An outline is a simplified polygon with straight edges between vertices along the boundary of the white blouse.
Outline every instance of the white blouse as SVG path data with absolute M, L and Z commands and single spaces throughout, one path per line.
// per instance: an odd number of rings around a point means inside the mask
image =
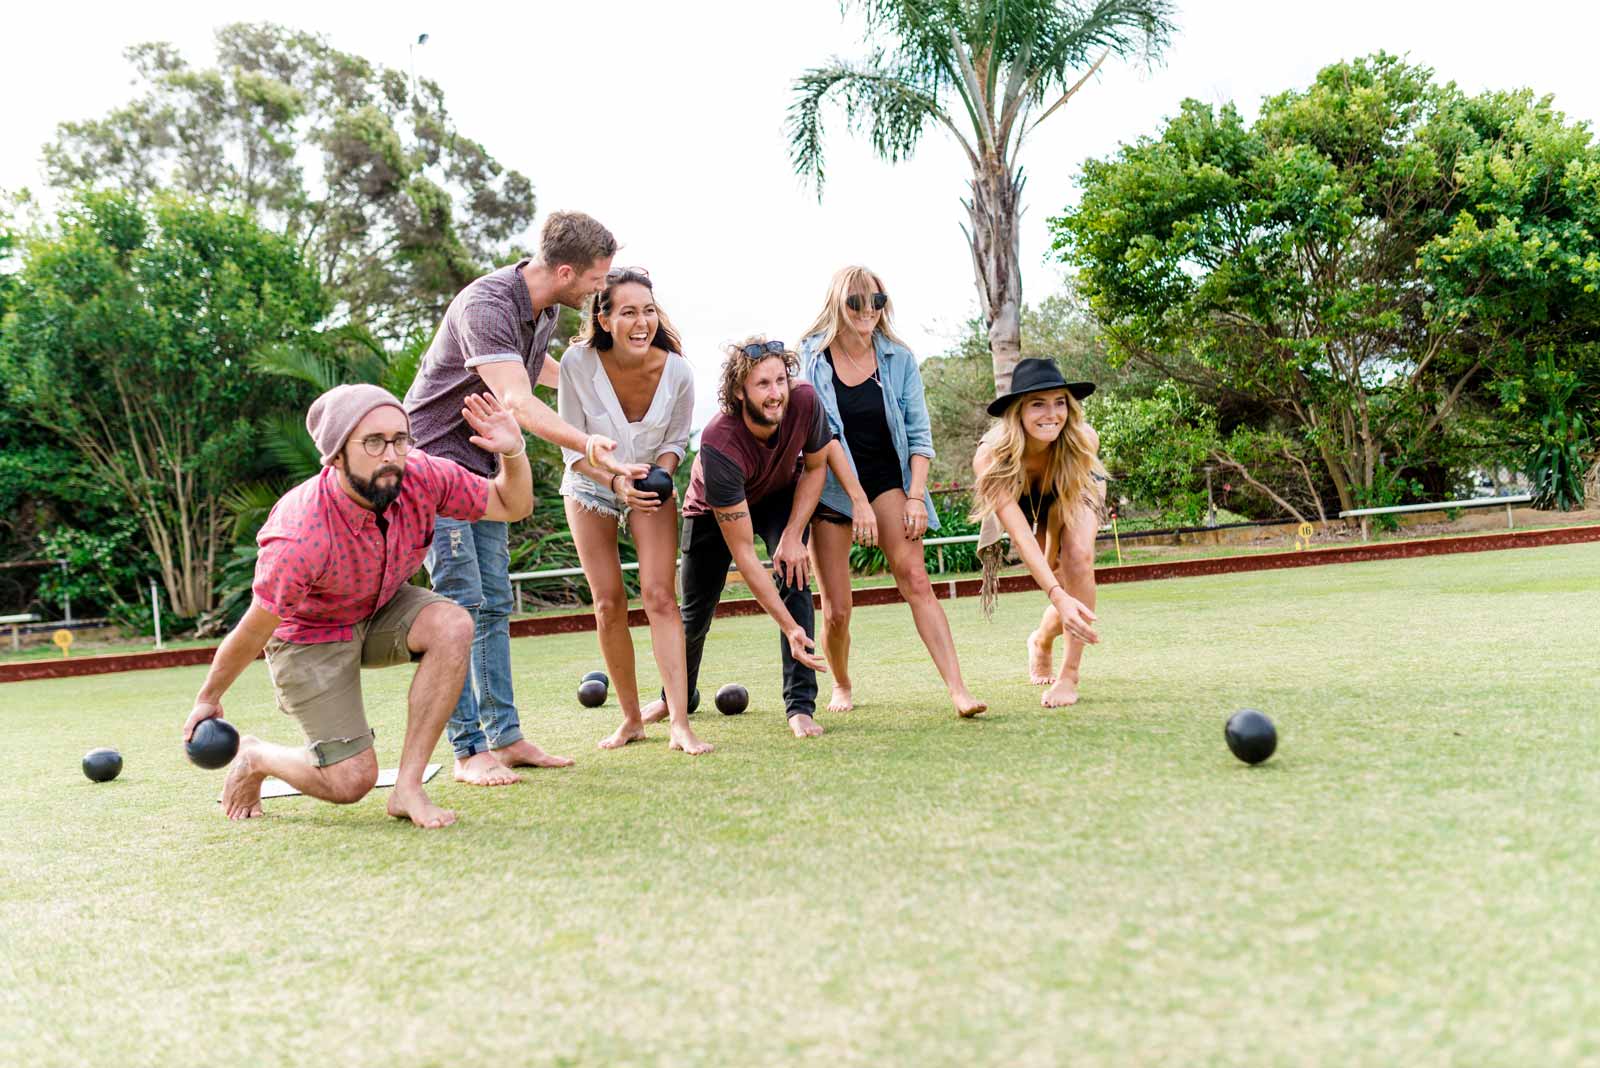
M 670 353 L 649 406 L 641 420 L 629 422 L 596 350 L 589 346 L 574 344 L 560 358 L 558 412 L 563 420 L 587 434 L 600 434 L 619 443 L 614 457 L 623 464 L 651 464 L 663 453 L 674 453 L 682 461 L 690 438 L 694 401 L 694 376 L 686 358 Z M 567 469 L 563 480 L 562 493 L 578 478 L 587 484 L 581 489 L 611 499 L 609 487 L 602 486 L 571 469 L 574 463 L 583 458 L 583 452 L 562 448 L 563 460 Z

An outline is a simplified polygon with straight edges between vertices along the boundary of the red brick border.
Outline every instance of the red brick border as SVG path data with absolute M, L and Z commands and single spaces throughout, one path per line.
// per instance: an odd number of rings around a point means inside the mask
M 1600 526 L 1550 528 L 1397 542 L 1316 548 L 1303 551 L 1217 557 L 1174 562 L 1103 567 L 1096 570 L 1097 583 L 1102 584 L 1202 576 L 1452 554 L 1600 542 Z M 0 665 L 0 683 L 209 664 L 216 647 L 199 647 L 191 649 L 19 662 Z M 596 625 L 592 612 L 518 620 L 510 624 L 513 638 L 592 631 Z M 935 594 L 941 598 L 976 596 L 981 585 L 978 579 L 934 581 Z M 864 606 L 898 603 L 902 598 L 893 586 L 855 590 L 853 604 Z M 719 616 L 759 615 L 763 609 L 752 599 L 723 602 L 718 609 Z M 1028 575 L 1010 575 L 1000 578 L 1000 592 L 1022 592 L 1035 587 Z M 642 608 L 629 612 L 629 626 L 644 626 L 647 621 Z

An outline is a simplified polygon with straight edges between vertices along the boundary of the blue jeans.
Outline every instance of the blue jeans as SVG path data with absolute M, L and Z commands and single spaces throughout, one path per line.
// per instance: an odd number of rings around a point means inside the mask
M 476 625 L 468 674 L 446 733 L 457 757 L 463 759 L 487 750 L 511 745 L 523 738 L 512 692 L 508 620 L 513 608 L 513 593 L 509 577 L 507 523 L 484 520 L 473 523 L 440 517 L 435 520 L 434 540 L 424 561 L 435 591 L 469 610 Z

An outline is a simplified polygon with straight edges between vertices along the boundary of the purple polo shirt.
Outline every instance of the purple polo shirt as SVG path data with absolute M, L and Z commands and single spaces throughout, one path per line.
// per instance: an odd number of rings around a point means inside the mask
M 522 272 L 530 259 L 494 271 L 471 282 L 451 302 L 404 401 L 417 447 L 437 458 L 450 459 L 477 474 L 490 478 L 497 472 L 498 458 L 470 443 L 472 432 L 460 415 L 467 395 L 487 390 L 476 368 L 489 362 L 521 362 L 532 383 L 536 383 L 557 324 L 558 307 L 550 306 L 535 314 Z

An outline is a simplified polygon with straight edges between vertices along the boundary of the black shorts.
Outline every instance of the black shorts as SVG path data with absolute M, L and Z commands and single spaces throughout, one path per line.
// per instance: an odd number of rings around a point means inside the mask
M 813 520 L 847 526 L 852 524 L 852 518 L 820 501 L 813 514 Z M 897 479 L 892 485 L 876 485 L 872 487 L 863 484 L 863 489 L 870 501 L 876 500 L 881 494 L 890 490 L 898 490 L 902 488 Z

